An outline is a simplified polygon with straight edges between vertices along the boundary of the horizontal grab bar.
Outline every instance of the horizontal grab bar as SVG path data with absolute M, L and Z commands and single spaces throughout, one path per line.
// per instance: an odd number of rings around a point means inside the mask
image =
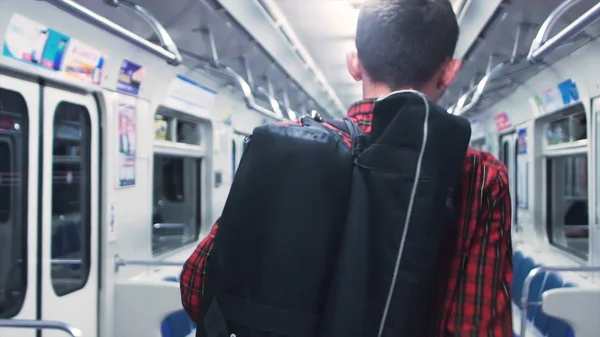
M 539 274 L 543 272 L 600 272 L 600 266 L 576 266 L 578 267 L 570 266 L 541 266 L 531 270 L 528 275 L 525 279 L 523 287 L 523 291 L 519 306 L 521 310 L 521 330 L 520 337 L 525 337 L 527 329 L 527 310 L 530 304 L 528 300 L 529 296 L 529 289 L 534 277 Z
M 79 265 L 83 263 L 83 261 L 82 260 L 72 259 L 52 259 L 51 262 L 51 264 L 56 265 Z
M 185 224 L 181 223 L 156 223 L 152 226 L 156 229 L 183 229 L 187 226 Z
M 67 323 L 55 321 L 32 320 L 18 319 L 0 319 L 0 328 L 16 328 L 25 329 L 48 330 L 56 330 L 61 331 L 66 333 L 72 337 L 82 337 L 83 333 L 78 329 L 67 324 Z
M 170 266 L 183 267 L 184 262 L 175 261 L 153 260 L 126 260 L 122 258 L 115 254 L 115 272 L 117 272 L 120 267 L 129 265 L 132 266 L 144 266 L 151 267 L 149 266 L 163 267 Z

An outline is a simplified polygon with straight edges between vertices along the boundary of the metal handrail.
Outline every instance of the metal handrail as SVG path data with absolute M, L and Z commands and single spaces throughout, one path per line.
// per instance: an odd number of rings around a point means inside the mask
M 151 27 L 163 48 L 170 52 L 175 56 L 177 64 L 182 63 L 182 58 L 175 43 L 166 29 L 152 14 L 149 10 L 129 0 L 105 0 L 106 3 L 116 7 L 122 6 L 131 10 L 140 17 Z
M 532 269 L 527 276 L 524 281 L 523 292 L 520 301 L 519 307 L 521 310 L 521 328 L 520 337 L 525 337 L 527 329 L 527 310 L 532 302 L 529 302 L 529 293 L 530 287 L 534 277 L 543 272 L 600 272 L 600 266 L 580 266 L 576 267 L 570 266 L 543 266 Z
M 288 94 L 286 90 L 282 88 L 281 93 L 281 95 L 283 106 L 289 119 L 292 120 L 296 120 L 299 116 L 291 107 Z
M 164 59 L 170 64 L 175 66 L 181 64 L 182 58 L 175 44 L 165 29 L 151 13 L 144 8 L 129 1 L 118 1 L 118 3 L 133 10 L 147 22 L 157 34 L 162 46 L 153 43 L 98 14 L 72 0 L 37 0 L 44 1 L 50 4 L 84 20 L 89 23 L 117 36 Z
M 252 86 L 245 80 L 243 76 L 239 74 L 232 68 L 220 62 L 214 39 L 214 35 L 210 29 L 203 29 L 202 31 L 205 35 L 208 41 L 208 44 L 211 49 L 210 57 L 208 58 L 198 55 L 188 51 L 182 50 L 182 53 L 187 56 L 208 65 L 218 73 L 223 74 L 225 78 L 233 81 L 242 92 L 247 107 L 268 117 L 280 120 L 284 120 L 284 118 L 277 115 L 276 113 L 264 108 L 257 104 L 252 90 Z
M 162 267 L 171 266 L 182 267 L 184 264 L 184 262 L 176 261 L 152 260 L 127 260 L 120 257 L 116 254 L 114 259 L 115 263 L 115 273 L 120 269 L 118 268 L 129 265 L 132 266 L 145 266 L 149 267 L 151 266 Z
M 83 335 L 82 331 L 78 329 L 63 322 L 55 321 L 34 320 L 16 319 L 0 319 L 0 328 L 14 328 L 25 329 L 48 330 L 56 330 L 61 331 L 66 333 L 72 337 L 82 337 Z
M 563 44 L 570 40 L 583 31 L 586 27 L 590 25 L 600 18 L 600 2 L 594 6 L 561 31 L 551 38 L 548 38 L 551 30 L 558 21 L 560 17 L 574 5 L 582 0 L 565 0 L 549 15 L 540 28 L 531 46 L 527 59 L 530 62 L 539 62 L 544 56 L 553 51 Z
M 265 88 L 258 86 L 260 87 L 256 87 L 256 91 L 261 95 L 268 100 L 273 112 L 279 117 L 283 117 L 283 114 L 280 107 L 278 102 L 275 97 L 273 97 Z
M 245 101 L 248 108 L 260 113 L 271 118 L 279 120 L 284 120 L 284 118 L 276 115 L 275 113 L 257 104 L 252 92 L 251 88 L 244 78 L 229 66 L 223 66 L 222 68 L 235 82 L 242 91 L 244 95 Z
M 473 95 L 469 103 L 463 106 L 459 109 L 457 108 L 454 113 L 460 116 L 477 105 L 482 97 L 485 89 L 491 80 L 494 75 L 502 70 L 503 68 L 512 63 L 504 62 L 495 66 L 490 70 L 486 74 L 479 82 L 476 87 L 470 89 L 471 92 L 474 89 Z

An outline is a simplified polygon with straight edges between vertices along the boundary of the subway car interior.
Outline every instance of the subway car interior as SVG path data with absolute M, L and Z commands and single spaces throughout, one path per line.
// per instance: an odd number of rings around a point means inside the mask
M 0 337 L 180 337 L 195 336 L 195 325 L 182 308 L 178 279 L 183 264 L 220 215 L 245 148 L 245 139 L 259 125 L 307 117 L 342 118 L 351 104 L 361 99 L 362 90 L 346 71 L 345 53 L 353 49 L 360 0 L 0 0 L 0 35 L 3 45 L 0 61 Z M 454 57 L 464 61 L 460 74 L 438 102 L 449 113 L 466 117 L 472 125 L 471 148 L 490 152 L 508 168 L 512 203 L 513 283 L 511 288 L 514 336 L 600 337 L 600 172 L 595 166 L 600 160 L 600 3 L 596 0 L 451 0 L 461 31 Z

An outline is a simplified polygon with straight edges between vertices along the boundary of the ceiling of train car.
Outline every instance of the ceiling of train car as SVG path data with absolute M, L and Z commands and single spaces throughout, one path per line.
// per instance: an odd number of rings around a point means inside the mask
M 505 1 L 498 10 L 497 14 L 490 22 L 488 28 L 481 33 L 479 38 L 464 61 L 464 66 L 455 82 L 446 92 L 440 101 L 441 105 L 447 107 L 455 103 L 466 90 L 479 82 L 485 74 L 489 63 L 492 67 L 504 62 L 508 64 L 495 75 L 487 86 L 479 103 L 470 113 L 484 111 L 489 108 L 496 102 L 509 94 L 528 79 L 553 63 L 565 57 L 596 37 L 598 32 L 598 24 L 590 27 L 570 42 L 559 48 L 544 58 L 543 62 L 532 64 L 526 60 L 531 45 L 541 25 L 555 8 L 565 0 L 531 0 L 527 1 Z M 551 32 L 552 36 L 564 28 L 597 3 L 597 0 L 581 0 L 562 16 Z
M 165 26 L 180 49 L 187 55 L 197 55 L 206 60 L 211 57 L 211 50 L 203 32 L 206 27 L 213 32 L 220 61 L 232 67 L 241 74 L 246 74 L 239 58 L 242 54 L 248 58 L 256 86 L 267 86 L 267 77 L 276 89 L 285 89 L 289 94 L 292 108 L 305 110 L 324 108 L 338 114 L 343 107 L 336 103 L 337 97 L 345 107 L 361 97 L 360 85 L 352 80 L 345 68 L 345 53 L 354 48 L 353 39 L 358 12 L 354 5 L 358 0 L 246 0 L 258 4 L 265 1 L 276 5 L 313 60 L 315 68 L 309 71 L 322 72 L 325 78 L 320 80 L 316 74 L 314 80 L 323 89 L 316 97 L 308 98 L 305 83 L 298 85 L 248 33 L 238 25 L 238 21 L 226 13 L 221 4 L 225 4 L 226 0 L 135 0 L 136 3 L 148 9 Z M 485 110 L 543 68 L 564 57 L 595 37 L 597 24 L 565 46 L 558 49 L 538 64 L 530 64 L 525 60 L 530 46 L 541 25 L 548 16 L 563 0 L 540 0 L 518 1 L 505 0 L 466 56 L 464 66 L 455 82 L 446 92 L 440 101 L 441 105 L 447 107 L 455 103 L 464 92 L 484 76 L 489 65 L 494 66 L 503 62 L 507 64 L 488 85 L 479 103 L 473 111 Z M 125 8 L 115 8 L 107 5 L 101 0 L 79 0 L 81 4 L 141 36 L 152 39 L 153 31 L 143 20 Z M 595 0 L 582 0 L 559 20 L 552 32 L 556 33 L 598 2 Z M 186 65 L 207 68 L 207 63 L 190 57 L 184 57 Z M 327 92 L 325 85 L 333 88 L 333 93 Z
M 248 60 L 255 86 L 268 87 L 267 80 L 275 89 L 278 100 L 282 100 L 281 91 L 285 90 L 289 97 L 290 104 L 297 112 L 308 111 L 316 109 L 322 112 L 321 108 L 331 108 L 331 106 L 324 106 L 312 98 L 271 59 L 262 49 L 220 6 L 217 1 L 197 0 L 180 0 L 176 1 L 162 0 L 134 0 L 135 3 L 147 9 L 167 30 L 184 57 L 184 62 L 187 66 L 208 69 L 212 51 L 206 35 L 206 28 L 210 29 L 213 35 L 220 62 L 229 66 L 245 77 L 246 72 L 240 57 L 245 56 Z M 79 0 L 78 3 L 143 37 L 156 42 L 154 33 L 150 26 L 138 16 L 126 7 L 115 7 L 108 5 L 102 0 Z M 223 83 L 230 83 L 231 79 L 223 78 Z
M 281 9 L 299 38 L 303 41 L 307 49 L 343 103 L 347 106 L 360 99 L 362 94 L 361 87 L 347 72 L 345 54 L 354 49 L 354 38 L 358 16 L 358 11 L 351 0 L 276 0 L 275 2 Z
M 541 0 L 513 1 L 505 0 L 490 21 L 489 27 L 482 32 L 465 59 L 464 66 L 455 82 L 446 92 L 440 101 L 441 105 L 448 107 L 456 102 L 463 93 L 482 79 L 488 68 L 503 63 L 508 64 L 492 78 L 475 110 L 485 110 L 545 67 L 564 57 L 591 40 L 594 34 L 583 34 L 567 45 L 555 51 L 538 64 L 530 64 L 526 59 L 531 44 L 541 25 L 548 16 L 563 0 Z M 348 74 L 345 67 L 345 53 L 355 47 L 353 41 L 358 13 L 355 5 L 361 0 L 271 0 L 277 4 L 309 51 L 344 104 L 348 105 L 361 97 L 361 88 Z M 552 35 L 561 30 L 595 4 L 598 0 L 581 0 L 563 16 L 552 31 Z M 451 0 L 455 10 L 463 1 Z

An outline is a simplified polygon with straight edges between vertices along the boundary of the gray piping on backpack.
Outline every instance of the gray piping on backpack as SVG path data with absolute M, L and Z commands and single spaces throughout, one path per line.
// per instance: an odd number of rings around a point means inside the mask
M 416 169 L 415 179 L 413 185 L 401 240 L 395 264 L 393 275 L 390 286 L 379 329 L 378 337 L 382 337 L 384 327 L 388 314 L 390 305 L 399 271 L 400 264 L 406 240 L 407 233 L 410 222 L 413 207 L 418 184 L 421 172 L 422 161 L 426 146 L 428 134 L 428 126 L 430 111 L 429 103 L 425 95 L 418 91 L 410 89 L 411 90 L 402 90 L 393 92 L 376 100 L 380 101 L 392 95 L 400 93 L 412 93 L 421 97 L 425 105 L 425 119 L 423 129 L 423 137 L 421 149 L 418 158 Z

